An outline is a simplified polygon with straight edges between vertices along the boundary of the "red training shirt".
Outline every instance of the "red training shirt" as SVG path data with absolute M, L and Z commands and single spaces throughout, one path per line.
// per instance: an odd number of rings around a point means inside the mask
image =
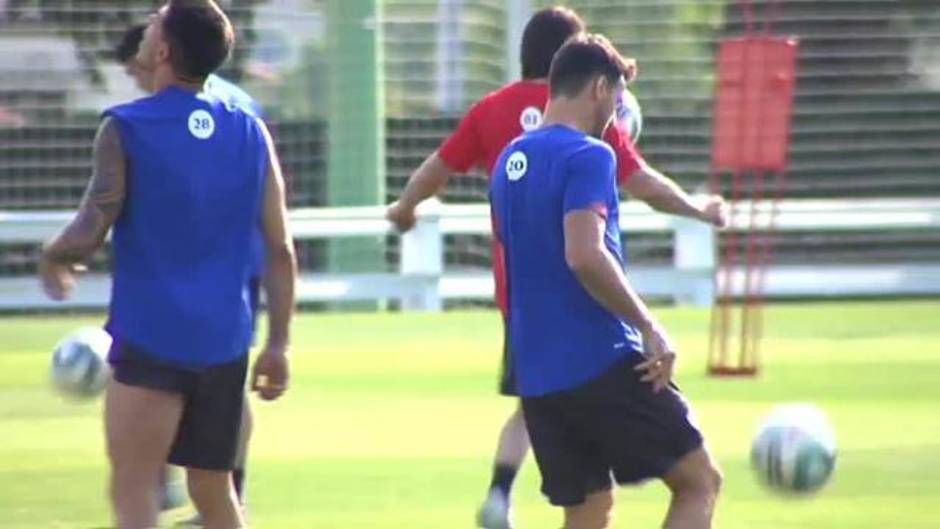
M 445 140 L 437 154 L 453 172 L 466 173 L 475 168 L 486 170 L 488 177 L 492 175 L 494 165 L 505 147 L 514 139 L 524 132 L 538 127 L 542 121 L 542 115 L 550 96 L 548 83 L 521 79 L 487 95 L 471 107 L 451 136 Z M 641 156 L 635 148 L 628 134 L 617 126 L 609 126 L 605 132 L 603 139 L 612 146 L 616 155 L 618 183 L 622 185 L 643 163 Z M 508 311 L 503 247 L 494 237 L 492 244 L 492 261 L 496 290 L 495 294 L 496 302 L 505 318 Z

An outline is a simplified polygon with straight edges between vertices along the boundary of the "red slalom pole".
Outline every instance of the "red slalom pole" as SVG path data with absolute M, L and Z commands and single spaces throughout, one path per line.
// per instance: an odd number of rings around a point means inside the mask
M 723 368 L 728 366 L 729 340 L 731 333 L 731 313 L 732 305 L 735 294 L 735 282 L 736 276 L 735 271 L 739 264 L 738 250 L 740 242 L 734 226 L 743 190 L 743 175 L 741 171 L 733 171 L 732 176 L 732 183 L 730 209 L 730 220 L 731 228 L 727 233 L 726 254 L 723 273 L 725 297 L 724 297 L 721 335 L 721 364 Z
M 718 359 L 720 355 L 719 348 L 719 343 L 721 329 L 727 327 L 725 321 L 727 314 L 724 308 L 726 294 L 724 284 L 719 279 L 724 270 L 724 253 L 721 247 L 719 238 L 718 247 L 716 269 L 712 275 L 712 280 L 714 296 L 714 301 L 710 313 L 710 329 L 708 351 L 708 367 L 711 372 L 719 364 Z M 720 174 L 714 167 L 708 176 L 708 186 L 710 194 L 721 194 Z
M 755 361 L 759 359 L 760 352 L 759 347 L 763 334 L 763 315 L 765 295 L 764 294 L 766 281 L 767 269 L 773 260 L 774 242 L 773 238 L 775 234 L 776 221 L 779 214 L 779 205 L 787 187 L 786 171 L 777 171 L 775 175 L 767 223 L 762 240 L 758 269 L 760 270 L 757 280 L 757 290 L 760 295 L 760 310 L 756 313 L 755 328 L 752 334 L 752 348 Z
M 759 211 L 764 202 L 764 191 L 766 175 L 765 171 L 757 171 L 754 176 L 746 250 L 745 270 L 741 308 L 742 314 L 741 331 L 739 355 L 739 366 L 743 373 L 753 373 L 757 366 L 753 361 L 752 347 L 755 328 L 755 311 L 759 310 L 760 300 L 760 292 L 757 286 L 757 278 L 760 274 L 760 247 L 762 236 L 758 221 L 759 217 Z

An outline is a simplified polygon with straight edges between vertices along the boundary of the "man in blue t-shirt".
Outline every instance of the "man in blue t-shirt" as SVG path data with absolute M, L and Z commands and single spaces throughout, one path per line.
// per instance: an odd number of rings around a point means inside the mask
M 265 125 L 253 114 L 228 101 L 202 91 L 207 77 L 226 60 L 235 39 L 229 20 L 214 1 L 184 2 L 170 1 L 151 18 L 135 62 L 151 77 L 152 96 L 106 110 L 94 144 L 94 173 L 75 219 L 45 245 L 38 269 L 44 290 L 53 300 L 66 298 L 74 285 L 73 268 L 97 251 L 112 226 L 113 279 L 107 329 L 115 340 L 108 357 L 114 374 L 106 389 L 105 420 L 108 453 L 111 465 L 111 499 L 119 529 L 156 527 L 159 508 L 157 481 L 166 461 L 186 468 L 192 497 L 207 527 L 233 528 L 245 525 L 230 478 L 236 455 L 254 318 L 248 279 L 257 273 L 249 249 L 261 223 L 267 251 L 269 334 L 252 370 L 251 385 L 266 400 L 278 399 L 287 389 L 289 326 L 293 309 L 296 263 L 287 220 L 284 185 L 274 147 Z
M 509 288 L 509 324 L 514 366 L 526 423 L 543 480 L 542 490 L 553 504 L 565 507 L 566 529 L 606 529 L 612 505 L 611 476 L 621 485 L 660 477 L 674 493 L 665 528 L 708 528 L 721 478 L 690 415 L 688 405 L 671 381 L 676 355 L 671 340 L 625 278 L 621 245 L 614 155 L 610 147 L 598 139 L 609 124 L 630 64 L 600 35 L 582 35 L 569 40 L 554 57 L 549 76 L 551 98 L 542 126 L 516 139 L 502 153 L 491 182 L 491 204 L 497 235 L 504 246 Z

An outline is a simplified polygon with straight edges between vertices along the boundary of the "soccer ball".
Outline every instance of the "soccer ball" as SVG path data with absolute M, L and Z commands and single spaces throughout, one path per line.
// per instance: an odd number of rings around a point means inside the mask
M 833 471 L 836 457 L 835 435 L 824 413 L 814 406 L 806 404 L 791 404 L 776 408 L 764 419 L 752 443 L 751 465 L 761 483 L 775 491 L 789 493 L 810 493 L 818 490 L 827 483 Z
M 616 125 L 628 134 L 634 144 L 638 142 L 642 131 L 643 121 L 642 110 L 638 100 L 628 89 L 624 89 L 617 101 L 616 105 L 615 116 Z
M 62 394 L 74 398 L 89 398 L 102 393 L 108 378 L 110 370 L 106 358 L 112 342 L 111 336 L 101 328 L 87 327 L 74 331 L 60 341 L 55 347 L 51 362 L 50 375 L 53 387 Z

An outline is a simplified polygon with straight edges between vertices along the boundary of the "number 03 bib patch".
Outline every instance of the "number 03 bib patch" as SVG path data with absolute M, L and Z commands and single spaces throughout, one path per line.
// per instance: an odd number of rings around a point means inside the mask
M 215 128 L 215 124 L 211 115 L 205 110 L 200 109 L 194 111 L 189 115 L 188 122 L 188 127 L 191 134 L 195 137 L 202 140 L 207 139 L 213 135 Z

